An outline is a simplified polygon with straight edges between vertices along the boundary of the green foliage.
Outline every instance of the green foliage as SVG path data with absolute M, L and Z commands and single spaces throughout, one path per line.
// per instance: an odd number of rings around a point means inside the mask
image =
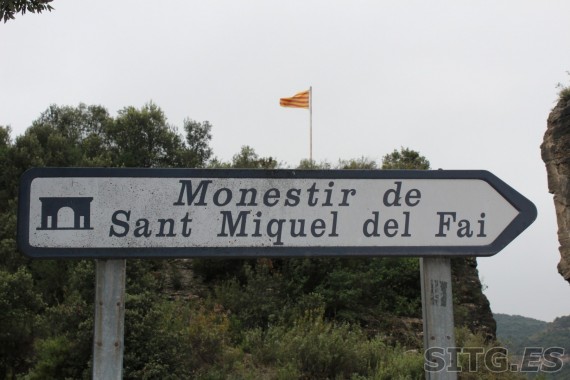
M 333 166 L 329 162 L 325 161 L 320 162 L 312 161 L 306 159 L 302 160 L 297 167 L 297 169 L 317 169 L 321 170 L 336 169 L 350 169 L 373 170 L 378 169 L 377 163 L 373 160 L 364 156 L 359 158 L 346 160 L 339 160 L 337 164 Z
M 199 302 L 169 301 L 145 293 L 127 298 L 127 325 L 133 331 L 125 337 L 125 350 L 124 379 L 172 379 L 197 378 L 214 367 L 223 367 L 226 360 L 226 352 L 229 348 L 229 320 L 225 311 L 218 305 Z
M 18 268 L 27 264 L 29 260 L 16 250 L 16 228 L 17 224 L 16 209 L 17 207 L 16 200 L 10 198 L 3 207 L 0 207 L 0 268 L 8 271 L 12 273 L 18 270 Z
M 329 169 L 331 169 L 331 164 L 325 161 L 318 163 L 317 162 L 313 160 L 313 161 L 306 159 L 302 159 L 304 160 L 301 160 L 297 168 L 297 169 L 301 169 L 305 170 L 309 169 L 313 170 L 318 169 L 324 170 Z
M 276 365 L 290 374 L 291 378 L 324 379 L 387 379 L 398 378 L 423 379 L 423 358 L 417 354 L 405 354 L 402 349 L 388 346 L 378 337 L 368 339 L 364 333 L 358 326 L 341 323 L 328 322 L 323 317 L 323 310 L 308 310 L 295 320 L 292 327 L 275 326 L 270 328 L 265 332 L 259 329 L 250 330 L 245 336 L 243 346 L 244 351 L 251 353 L 258 365 Z
M 10 176 L 10 172 L 12 169 L 8 161 L 8 155 L 12 145 L 11 140 L 11 127 L 6 127 L 0 126 L 0 212 L 6 209 L 9 198 L 10 200 L 10 195 L 9 187 L 11 184 L 9 180 Z
M 40 296 L 35 292 L 32 275 L 29 271 L 22 267 L 12 274 L 0 269 L 0 378 L 9 378 L 26 368 L 26 360 L 33 344 L 34 332 L 34 324 L 36 316 L 43 308 L 44 304 Z
M 50 304 L 38 319 L 36 327 L 38 335 L 35 346 L 36 357 L 33 365 L 27 375 L 32 379 L 38 379 L 89 378 L 89 361 L 92 350 L 94 297 L 94 266 L 92 261 L 67 262 L 64 272 L 60 272 L 62 289 L 58 291 L 57 299 L 52 299 L 53 295 L 44 295 L 44 298 L 50 300 Z M 51 284 L 45 278 L 43 284 Z M 49 287 L 54 289 L 53 284 Z M 51 261 L 46 263 L 56 263 Z
M 134 107 L 126 107 L 118 112 L 116 120 L 110 127 L 108 132 L 110 138 L 114 143 L 111 148 L 114 155 L 114 160 L 117 166 L 132 167 L 143 167 L 147 168 L 158 167 L 181 166 L 177 153 L 184 149 L 183 142 L 181 138 L 172 127 L 167 124 L 165 115 L 160 108 L 153 103 L 149 103 L 139 110 Z
M 221 283 L 214 289 L 216 299 L 235 315 L 239 320 L 239 328 L 251 328 L 259 326 L 265 327 L 280 320 L 287 302 L 285 287 L 285 281 L 282 274 L 273 270 L 271 260 L 261 258 L 253 268 L 247 261 L 243 266 L 244 278 L 243 284 L 235 277 Z M 258 301 L 263 298 L 263 302 Z
M 495 318 L 497 322 L 497 335 L 501 343 L 508 348 L 510 354 L 519 358 L 525 353 L 525 347 L 540 347 L 544 349 L 555 347 L 561 347 L 565 349 L 565 355 L 570 345 L 570 316 L 565 316 L 557 318 L 550 323 L 516 315 L 496 314 Z M 547 374 L 543 372 L 539 373 L 537 378 L 561 380 L 570 378 L 570 368 L 566 363 L 559 372 Z
M 213 158 L 207 165 L 209 168 L 224 169 L 234 168 L 253 169 L 274 169 L 279 168 L 280 164 L 272 157 L 260 157 L 252 147 L 246 145 L 241 147 L 240 151 L 233 156 L 231 162 L 226 162 L 222 161 L 217 158 Z
M 2 180 L 7 186 L 7 197 L 13 198 L 17 197 L 18 180 L 22 173 L 29 168 L 33 167 L 56 166 L 109 166 L 111 162 L 109 146 L 105 132 L 112 120 L 105 109 L 99 106 L 86 106 L 81 104 L 77 107 L 60 107 L 52 105 L 27 129 L 24 135 L 18 136 L 6 155 L 6 165 L 11 169 L 3 174 Z
M 456 346 L 464 349 L 459 355 L 457 364 L 462 370 L 459 375 L 459 379 L 464 380 L 524 380 L 528 378 L 522 373 L 507 371 L 511 364 L 519 362 L 513 357 L 497 342 L 489 342 L 486 336 L 480 333 L 474 333 L 465 327 L 455 328 Z
M 37 363 L 30 373 L 27 375 L 27 379 L 33 380 L 50 379 L 56 380 L 57 379 L 69 377 L 73 373 L 62 373 L 66 368 L 66 359 L 71 350 L 70 343 L 65 336 L 56 336 L 58 337 L 38 341 L 36 344 L 37 358 Z
M 564 100 L 565 101 L 570 100 L 570 85 L 565 85 L 559 82 L 556 87 L 559 90 L 558 95 L 560 100 Z M 570 77 L 570 71 L 566 71 L 566 72 Z
M 327 319 L 360 327 L 370 335 L 374 335 L 381 331 L 387 342 L 404 344 L 410 347 L 420 347 L 421 343 L 415 331 L 404 320 L 418 319 L 421 315 L 421 305 L 418 260 L 386 258 L 366 259 L 262 259 L 244 262 L 240 271 L 213 279 L 211 285 L 214 289 L 214 298 L 230 312 L 231 335 L 235 341 L 243 340 L 243 330 L 260 328 L 264 330 L 273 326 L 291 326 L 297 318 L 308 310 L 318 309 L 323 311 Z
M 274 169 L 279 166 L 277 161 L 271 157 L 259 157 L 257 153 L 249 146 L 242 146 L 241 151 L 233 156 L 232 163 L 232 167 L 235 168 L 260 169 Z
M 417 151 L 402 147 L 399 151 L 395 150 L 391 153 L 384 156 L 382 162 L 382 169 L 386 170 L 389 169 L 405 169 L 426 170 L 430 168 L 430 163 L 425 157 L 420 155 Z
M 570 86 L 568 86 L 563 88 L 559 91 L 559 95 L 560 99 L 564 100 L 566 101 L 570 99 Z
M 212 138 L 211 133 L 212 125 L 207 121 L 201 123 L 188 119 L 184 120 L 184 129 L 186 132 L 186 142 L 189 148 L 188 150 L 182 153 L 186 156 L 185 161 L 186 165 L 190 167 L 198 167 L 196 168 L 204 167 L 212 155 L 212 150 L 209 144 Z
M 344 160 L 340 160 L 337 167 L 340 169 L 366 169 L 370 170 L 377 169 L 377 165 L 376 162 L 368 158 L 362 157 L 358 159 Z
M 124 379 L 149 378 L 160 378 L 161 373 L 168 373 L 168 368 L 172 368 L 174 363 L 170 360 L 176 359 L 175 351 L 179 346 L 168 347 L 168 343 L 173 337 L 169 334 L 175 334 L 174 330 L 157 334 L 157 328 L 161 321 L 160 298 L 153 292 L 145 291 L 134 293 L 128 293 L 125 305 L 125 323 L 124 375 Z
M 405 258 L 374 258 L 372 259 L 329 259 L 328 263 L 319 263 L 321 267 L 327 267 L 327 272 L 321 272 L 322 277 L 321 281 L 315 288 L 316 292 L 323 295 L 326 307 L 327 315 L 353 322 L 365 322 L 370 325 L 376 325 L 382 315 L 388 314 L 398 316 L 419 317 L 421 313 L 420 285 L 418 260 Z
M 40 13 L 44 11 L 50 11 L 54 9 L 51 5 L 47 4 L 53 0 L 3 0 L 0 4 L 0 20 L 4 19 L 4 23 L 11 19 L 15 19 L 14 15 L 18 13 L 24 15 L 27 11 L 31 13 Z
M 83 363 L 73 363 L 72 357 L 75 356 L 75 348 L 73 343 L 64 335 L 60 335 L 55 337 L 36 341 L 36 348 L 37 356 L 35 365 L 25 377 L 26 380 L 47 380 L 70 379 L 89 379 L 88 372 L 81 370 Z
M 0 152 L 4 154 L 7 150 L 7 149 L 11 144 L 11 128 L 8 126 L 0 126 Z
M 495 314 L 494 317 L 497 323 L 497 336 L 503 343 L 507 345 L 513 354 L 521 354 L 526 346 L 530 345 L 529 338 L 538 334 L 546 330 L 548 323 L 543 321 L 538 320 L 531 318 L 519 316 L 513 316 L 505 314 Z

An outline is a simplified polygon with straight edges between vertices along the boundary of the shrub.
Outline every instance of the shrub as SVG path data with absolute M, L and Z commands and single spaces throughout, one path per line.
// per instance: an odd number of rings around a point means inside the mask
M 565 85 L 561 83 L 558 83 L 556 87 L 559 89 L 559 93 L 558 94 L 560 99 L 565 101 L 570 99 L 570 85 Z M 570 71 L 565 72 L 570 76 Z
M 250 353 L 258 366 L 278 366 L 278 372 L 286 378 L 295 374 L 295 378 L 308 379 L 349 379 L 353 378 L 390 379 L 402 375 L 414 380 L 418 376 L 423 377 L 423 360 L 420 354 L 405 355 L 403 349 L 388 346 L 378 337 L 369 339 L 359 326 L 346 323 L 337 323 L 326 321 L 323 316 L 323 309 L 318 309 L 307 312 L 295 321 L 292 327 L 288 328 L 281 326 L 270 327 L 266 332 L 260 329 L 252 329 L 244 335 L 243 350 Z

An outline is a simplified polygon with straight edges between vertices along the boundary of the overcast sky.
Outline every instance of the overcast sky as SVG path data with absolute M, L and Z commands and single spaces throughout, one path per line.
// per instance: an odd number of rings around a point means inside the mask
M 100 104 L 114 114 L 126 105 L 140 107 L 151 100 L 161 107 L 172 124 L 180 126 L 185 118 L 212 122 L 214 155 L 227 161 L 245 145 L 250 145 L 262 156 L 272 156 L 293 167 L 309 155 L 308 111 L 279 107 L 279 98 L 313 87 L 313 159 L 335 163 L 340 159 L 364 157 L 380 161 L 383 155 L 404 146 L 418 151 L 429 159 L 433 169 L 484 169 L 490 171 L 537 204 L 538 218 L 532 226 L 496 256 L 479 259 L 479 271 L 494 312 L 522 315 L 548 321 L 570 313 L 570 287 L 556 271 L 559 256 L 553 200 L 547 190 L 546 171 L 538 150 L 546 128 L 546 120 L 557 99 L 557 82 L 570 83 L 570 2 L 566 0 L 436 1 L 228 0 L 198 1 L 178 0 L 155 1 L 131 0 L 54 0 L 54 12 L 21 16 L 0 26 L 0 125 L 11 125 L 14 137 L 22 133 L 50 105 Z

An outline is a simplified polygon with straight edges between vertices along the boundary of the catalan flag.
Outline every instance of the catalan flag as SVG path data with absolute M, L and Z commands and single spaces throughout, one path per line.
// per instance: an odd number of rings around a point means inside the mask
M 307 91 L 300 92 L 296 94 L 292 97 L 286 98 L 280 98 L 280 106 L 287 107 L 297 108 L 301 108 L 310 109 L 310 90 L 305 90 Z

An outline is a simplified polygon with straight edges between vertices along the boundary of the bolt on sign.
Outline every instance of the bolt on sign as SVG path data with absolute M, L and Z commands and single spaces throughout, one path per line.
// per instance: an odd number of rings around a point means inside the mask
M 490 256 L 501 250 L 536 219 L 536 208 L 531 202 L 488 171 L 453 171 L 243 170 L 66 168 L 30 169 L 21 178 L 18 229 L 18 243 L 22 253 L 35 258 L 121 258 L 305 256 Z

